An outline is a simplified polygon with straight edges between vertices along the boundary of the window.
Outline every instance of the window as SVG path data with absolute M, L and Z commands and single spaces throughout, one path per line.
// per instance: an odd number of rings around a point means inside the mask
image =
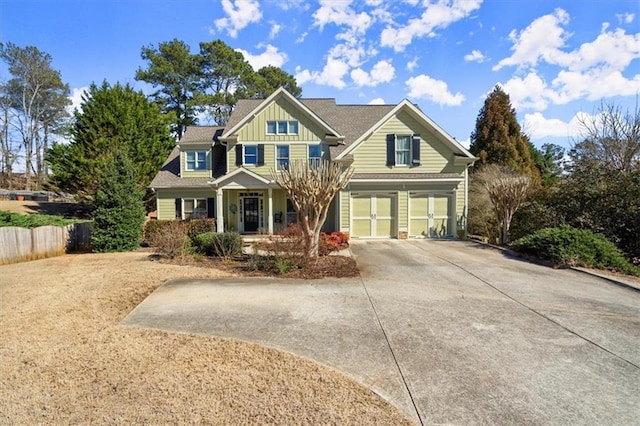
M 206 163 L 207 151 L 186 151 L 185 156 L 186 154 L 186 170 L 190 171 L 201 170 L 207 170 L 207 161 Z
M 183 211 L 184 219 L 208 218 L 207 205 L 207 199 L 183 199 Z
M 407 135 L 397 135 L 396 138 L 395 150 L 396 156 L 396 165 L 410 165 L 410 161 L 411 157 L 410 153 L 411 143 L 411 136 Z
M 244 148 L 244 159 L 243 164 L 256 165 L 257 165 L 257 146 L 249 146 L 245 145 Z
M 297 213 L 295 209 L 291 200 L 287 198 L 286 203 L 287 212 L 286 213 L 286 220 L 287 225 L 297 223 Z
M 276 169 L 288 169 L 289 163 L 289 145 L 277 145 L 276 148 Z
M 316 145 L 309 145 L 308 148 L 308 153 L 309 163 L 311 167 L 318 167 L 321 165 L 322 159 L 322 148 L 320 144 Z
M 298 121 L 267 121 L 267 134 L 274 135 L 276 134 L 281 135 L 293 135 L 298 134 Z

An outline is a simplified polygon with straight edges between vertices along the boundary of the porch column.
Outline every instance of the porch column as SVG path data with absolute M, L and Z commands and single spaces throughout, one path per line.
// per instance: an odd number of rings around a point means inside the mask
M 223 194 L 223 190 L 219 188 L 216 191 L 216 229 L 218 233 L 224 232 L 224 215 Z
M 267 225 L 268 223 L 268 229 L 267 227 L 268 234 L 273 234 L 274 229 L 273 208 L 273 192 L 272 188 L 268 188 L 268 220 Z

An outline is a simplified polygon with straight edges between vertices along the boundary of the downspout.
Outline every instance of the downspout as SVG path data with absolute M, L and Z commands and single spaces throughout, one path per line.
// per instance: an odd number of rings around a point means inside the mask
M 464 202 L 465 206 L 464 219 L 464 234 L 466 238 L 468 231 L 468 216 L 469 208 L 468 204 L 469 200 L 469 174 L 468 170 L 471 165 L 467 165 L 465 169 L 465 187 Z

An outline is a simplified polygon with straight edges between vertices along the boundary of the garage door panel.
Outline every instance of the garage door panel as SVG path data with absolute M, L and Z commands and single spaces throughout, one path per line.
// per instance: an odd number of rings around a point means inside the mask
M 376 219 L 376 224 L 375 235 L 379 237 L 390 237 L 395 236 L 394 225 L 395 221 L 392 219 L 381 219 Z
M 428 194 L 415 194 L 411 196 L 410 207 L 410 212 L 409 210 L 410 217 L 426 217 L 428 212 Z
M 433 202 L 434 200 L 434 216 L 439 217 L 445 216 L 449 216 L 449 197 L 441 195 L 434 195 Z
M 351 235 L 355 237 L 374 237 L 387 238 L 396 236 L 396 197 L 392 194 L 354 194 L 351 199 Z
M 445 219 L 434 219 L 434 225 L 431 231 L 430 236 L 435 238 L 440 237 L 444 237 L 451 236 L 449 225 L 449 219 L 447 218 Z
M 439 238 L 452 236 L 451 221 L 451 196 L 447 194 L 419 193 L 410 194 L 409 221 L 409 235 L 413 237 L 422 237 Z
M 363 219 L 353 219 L 352 224 L 352 236 L 357 237 L 367 237 L 371 236 L 371 220 Z
M 376 196 L 376 216 L 380 218 L 390 218 L 394 215 L 392 213 L 393 211 L 393 205 L 391 196 Z
M 428 228 L 428 219 L 424 218 L 425 219 L 411 219 L 409 225 L 411 232 L 411 236 L 425 236 L 429 235 Z
M 367 217 L 367 218 L 371 216 L 371 197 L 367 197 L 359 196 L 352 199 L 352 208 L 354 218 L 360 218 Z

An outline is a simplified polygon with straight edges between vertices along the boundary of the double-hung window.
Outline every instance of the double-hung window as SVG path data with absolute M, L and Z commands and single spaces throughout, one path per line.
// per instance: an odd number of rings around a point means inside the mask
M 244 145 L 244 155 L 243 164 L 252 165 L 256 165 L 257 163 L 257 146 L 253 145 Z
M 183 199 L 183 209 L 184 219 L 208 218 L 207 205 L 207 199 Z
M 411 157 L 411 135 L 397 135 L 395 142 L 395 151 L 396 165 L 410 165 Z
M 280 170 L 281 169 L 288 169 L 289 163 L 289 145 L 276 145 L 276 169 Z
M 308 153 L 309 165 L 312 167 L 318 167 L 321 165 L 322 159 L 322 148 L 320 144 L 316 145 L 309 145 L 308 148 Z
M 206 160 L 207 156 L 207 151 L 185 151 L 186 159 L 186 170 L 190 171 L 205 170 L 207 169 L 207 164 Z
M 267 134 L 272 135 L 294 135 L 298 134 L 298 121 L 282 121 L 267 121 Z
M 287 198 L 286 203 L 287 210 L 286 215 L 286 221 L 287 225 L 293 224 L 297 223 L 297 213 L 291 200 L 291 199 Z

